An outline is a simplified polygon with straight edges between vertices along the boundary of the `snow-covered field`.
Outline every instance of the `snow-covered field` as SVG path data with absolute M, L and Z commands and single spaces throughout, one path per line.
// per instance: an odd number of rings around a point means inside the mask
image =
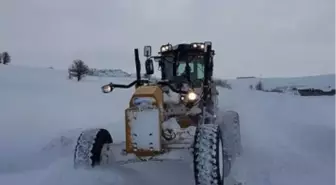
M 120 144 L 124 139 L 124 112 L 133 89 L 125 90 L 118 90 L 110 94 L 102 94 L 100 87 L 111 80 L 115 82 L 128 82 L 133 79 L 121 78 L 99 78 L 91 77 L 82 82 L 68 81 L 66 72 L 48 69 L 40 69 L 6 66 L 0 66 L 0 184 L 31 185 L 123 185 L 142 184 L 146 185 L 157 184 L 163 185 L 170 184 L 193 185 L 193 179 L 192 169 L 189 162 L 153 162 L 134 164 L 121 167 L 117 166 L 107 169 L 83 170 L 74 170 L 72 160 L 75 141 L 82 129 L 94 127 L 105 127 L 110 131 L 115 142 Z M 222 109 L 233 109 L 239 112 L 241 119 L 242 139 L 244 152 L 242 158 L 238 160 L 234 174 L 249 185 L 331 185 L 335 183 L 335 97 L 302 97 L 283 94 L 258 92 L 242 88 L 233 88 L 233 90 L 219 89 L 221 94 L 220 103 Z

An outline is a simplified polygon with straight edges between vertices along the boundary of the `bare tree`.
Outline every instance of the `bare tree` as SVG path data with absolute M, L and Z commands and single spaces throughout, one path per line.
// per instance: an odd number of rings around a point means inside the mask
M 3 64 L 7 65 L 8 64 L 11 62 L 11 58 L 9 54 L 7 53 L 9 52 L 3 52 L 2 54 L 2 58 L 1 56 Z
M 72 65 L 71 66 L 68 70 L 69 74 L 69 79 L 71 79 L 73 77 L 77 78 L 77 81 L 80 81 L 83 77 L 84 76 L 88 73 L 89 69 L 89 67 L 81 60 L 74 60 Z

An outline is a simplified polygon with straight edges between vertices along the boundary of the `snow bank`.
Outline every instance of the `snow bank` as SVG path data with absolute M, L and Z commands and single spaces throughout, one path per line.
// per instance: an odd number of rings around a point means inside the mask
M 76 130 L 77 135 L 81 129 L 92 127 L 109 125 L 115 129 L 110 130 L 114 136 L 116 141 L 121 141 L 124 139 L 123 124 L 123 117 L 121 117 L 119 111 L 127 107 L 128 99 L 132 92 L 128 90 L 123 90 L 117 91 L 112 94 L 103 94 L 101 91 L 101 86 L 110 82 L 111 78 L 100 79 L 93 77 L 88 77 L 82 82 L 71 81 L 66 79 L 66 71 L 51 70 L 45 69 L 33 69 L 9 66 L 0 67 L 0 123 L 1 127 L 0 132 L 0 146 L 2 151 L 9 151 L 0 153 L 0 159 L 9 159 L 7 160 L 0 160 L 0 170 L 7 167 L 2 162 L 8 163 L 16 160 L 27 153 L 34 153 L 49 144 L 54 138 L 58 138 L 62 135 L 67 134 L 72 130 Z M 130 79 L 117 78 L 120 83 L 129 82 Z M 116 96 L 120 98 L 112 98 Z

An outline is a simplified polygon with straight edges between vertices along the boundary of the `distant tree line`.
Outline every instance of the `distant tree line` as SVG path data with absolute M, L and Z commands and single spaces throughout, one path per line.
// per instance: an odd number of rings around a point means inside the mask
M 329 90 L 324 90 L 312 88 L 300 89 L 298 89 L 299 94 L 302 96 L 335 96 L 336 92 L 335 94 L 335 89 L 331 89 L 329 86 L 330 90 L 328 91 Z
M 2 52 L 4 53 L 0 53 L 0 64 L 3 64 L 8 65 L 11 61 L 11 57 L 8 52 Z

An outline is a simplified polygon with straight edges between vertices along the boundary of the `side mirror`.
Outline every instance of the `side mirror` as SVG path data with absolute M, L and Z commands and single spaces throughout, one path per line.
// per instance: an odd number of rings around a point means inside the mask
M 154 67 L 153 60 L 152 59 L 148 59 L 145 61 L 145 65 L 146 73 L 147 75 L 151 75 L 154 74 Z
M 149 56 L 150 58 L 152 53 L 151 46 L 144 46 L 144 56 L 148 58 Z

